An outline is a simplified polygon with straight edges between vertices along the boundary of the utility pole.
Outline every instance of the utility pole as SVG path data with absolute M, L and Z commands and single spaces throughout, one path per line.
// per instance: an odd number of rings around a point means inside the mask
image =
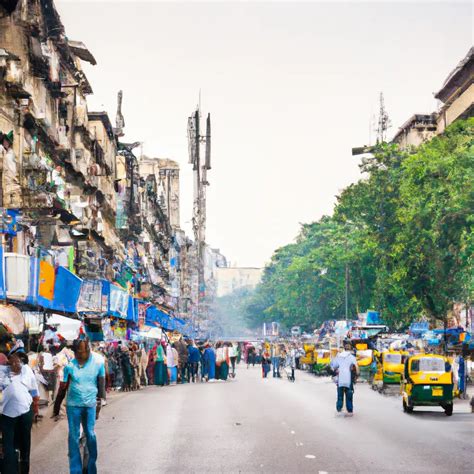
M 204 264 L 204 257 L 206 226 L 206 190 L 209 183 L 207 180 L 207 171 L 211 169 L 211 129 L 210 114 L 208 114 L 206 124 L 206 134 L 201 136 L 201 115 L 200 104 L 188 119 L 188 133 L 189 163 L 193 165 L 194 179 L 194 191 L 193 214 L 192 220 L 196 251 L 197 291 L 196 301 L 197 305 L 196 311 L 192 313 L 192 326 L 194 331 L 196 326 L 195 313 L 197 312 L 198 320 L 203 314 L 203 299 L 201 295 L 205 293 Z M 203 143 L 205 146 L 205 158 L 202 163 L 200 150 Z

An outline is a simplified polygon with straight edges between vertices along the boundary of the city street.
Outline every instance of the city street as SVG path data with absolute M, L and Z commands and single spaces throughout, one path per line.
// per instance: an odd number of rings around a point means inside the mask
M 335 387 L 328 377 L 320 379 L 297 370 L 297 381 L 293 384 L 283 378 L 262 380 L 259 367 L 247 369 L 242 364 L 234 381 L 167 387 L 150 387 L 140 391 L 112 396 L 97 425 L 99 448 L 99 473 L 192 472 L 439 472 L 449 473 L 472 472 L 474 428 L 474 418 L 466 402 L 456 403 L 453 417 L 446 417 L 440 409 L 420 409 L 412 415 L 403 414 L 399 397 L 379 395 L 364 384 L 357 385 L 355 396 L 355 417 L 335 416 Z M 32 473 L 67 473 L 67 425 L 64 419 L 44 435 L 45 429 L 52 422 L 45 420 L 46 425 L 34 433 L 32 456 Z

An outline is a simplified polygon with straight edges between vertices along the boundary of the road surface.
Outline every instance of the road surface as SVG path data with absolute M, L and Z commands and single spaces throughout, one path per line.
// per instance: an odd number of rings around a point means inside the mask
M 136 392 L 116 395 L 102 412 L 97 427 L 99 446 L 99 473 L 195 473 L 222 472 L 263 473 L 404 472 L 447 473 L 474 472 L 474 418 L 466 402 L 456 403 L 453 417 L 446 417 L 441 409 L 423 410 L 410 415 L 403 414 L 399 397 L 381 395 L 362 384 L 357 385 L 355 396 L 355 416 L 351 418 L 335 415 L 335 386 L 328 378 L 321 379 L 298 371 L 295 384 L 283 379 L 261 379 L 259 367 L 247 369 L 241 365 L 235 380 L 167 387 L 150 387 Z M 67 425 L 65 421 L 56 423 L 45 421 L 45 425 L 35 433 L 32 454 L 32 473 L 67 473 Z

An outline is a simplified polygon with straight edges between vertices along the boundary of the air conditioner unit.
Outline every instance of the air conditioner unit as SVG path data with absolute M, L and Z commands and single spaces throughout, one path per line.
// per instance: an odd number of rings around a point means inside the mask
M 24 301 L 27 298 L 29 293 L 30 271 L 30 258 L 29 256 L 12 253 L 4 253 L 5 261 L 5 270 L 6 276 L 5 280 L 6 286 L 6 292 L 7 298 Z

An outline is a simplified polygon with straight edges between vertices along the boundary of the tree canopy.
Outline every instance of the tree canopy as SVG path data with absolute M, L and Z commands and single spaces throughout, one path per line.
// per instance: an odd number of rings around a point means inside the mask
M 339 319 L 345 314 L 345 280 L 348 273 L 349 318 L 355 318 L 357 314 L 371 308 L 381 311 L 383 319 L 395 328 L 404 326 L 422 315 L 442 321 L 455 302 L 471 304 L 474 296 L 474 118 L 454 123 L 441 135 L 413 150 L 403 152 L 394 144 L 383 143 L 377 146 L 372 155 L 361 162 L 362 179 L 344 189 L 337 199 L 333 214 L 303 225 L 295 242 L 278 249 L 265 269 L 262 281 L 255 291 L 240 299 L 240 311 L 254 327 L 265 321 L 277 321 L 288 327 L 299 325 L 311 330 L 327 319 Z

